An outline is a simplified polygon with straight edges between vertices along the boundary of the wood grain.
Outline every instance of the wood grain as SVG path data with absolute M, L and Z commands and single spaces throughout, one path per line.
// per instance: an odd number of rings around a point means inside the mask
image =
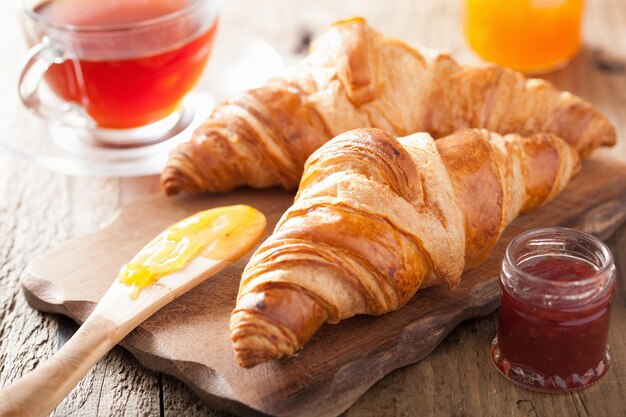
M 19 416 L 48 416 L 94 365 L 113 347 L 141 323 L 160 309 L 208 278 L 227 267 L 258 244 L 266 229 L 265 217 L 257 212 L 245 213 L 245 225 L 238 225 L 237 221 L 242 220 L 241 207 L 230 210 L 220 209 L 222 215 L 233 224 L 233 228 L 216 232 L 204 237 L 213 241 L 211 246 L 201 250 L 181 270 L 176 270 L 161 277 L 154 284 L 142 289 L 139 295 L 131 298 L 129 286 L 115 279 L 76 333 L 68 341 L 54 356 L 0 391 L 0 416 L 6 417 Z M 50 268 L 65 270 L 72 268 L 63 257 L 52 256 L 49 261 L 58 263 Z M 62 288 L 41 287 L 46 297 L 62 297 Z M 77 285 L 89 285 L 88 273 L 81 272 Z M 86 247 L 87 253 L 98 252 L 99 256 L 107 257 L 107 249 L 99 251 Z M 153 238 L 145 237 L 146 245 L 153 245 Z M 84 253 L 75 253 L 74 260 L 83 258 Z M 132 231 L 132 225 L 126 224 L 124 229 Z M 93 267 L 100 267 L 94 262 Z
M 122 338 L 116 336 L 116 327 L 114 323 L 100 316 L 91 316 L 80 328 L 75 334 L 55 355 L 38 366 L 33 370 L 8 386 L 0 390 L 0 417 L 33 417 L 49 415 L 97 361 L 117 343 Z
M 6 385 L 58 349 L 77 328 L 71 320 L 39 313 L 26 305 L 18 284 L 18 278 L 28 262 L 48 248 L 106 225 L 115 217 L 121 204 L 147 192 L 158 191 L 158 181 L 154 178 L 127 180 L 70 178 L 27 165 L 0 152 L 0 337 L 0 386 Z M 495 314 L 487 318 L 462 324 L 425 360 L 392 373 L 373 387 L 346 413 L 351 416 L 452 415 L 464 416 L 501 415 L 523 416 L 530 415 L 553 416 L 572 415 L 621 416 L 626 406 L 626 351 L 614 348 L 615 363 L 605 382 L 586 391 L 578 397 L 570 395 L 556 397 L 530 393 L 512 386 L 483 366 L 489 352 L 485 349 L 495 331 Z M 356 14 L 364 15 L 380 30 L 418 45 L 450 50 L 460 60 L 467 63 L 479 62 L 466 46 L 460 28 L 461 0 L 426 1 L 378 0 L 340 1 L 266 0 L 261 7 L 254 0 L 230 0 L 224 4 L 222 21 L 262 35 L 271 42 L 289 62 L 294 62 L 306 48 L 306 43 L 330 21 Z M 197 396 L 171 377 L 146 370 L 125 349 L 115 348 L 90 373 L 56 411 L 55 416 L 111 415 L 116 416 L 225 416 L 199 402 Z M 626 161 L 626 13 L 623 0 L 591 0 L 586 3 L 585 30 L 585 49 L 569 66 L 546 77 L 560 88 L 571 91 L 592 102 L 612 119 L 618 130 L 619 145 L 602 153 Z M 2 139 L 46 146 L 46 132 L 42 124 L 21 107 L 16 91 L 18 63 L 27 54 L 18 19 L 9 1 L 0 3 L 0 108 L 0 131 Z M 615 304 L 611 338 L 626 346 L 626 305 Z M 626 267 L 626 228 L 622 228 L 609 243 L 617 259 Z
M 379 317 L 356 317 L 335 325 L 326 325 L 297 356 L 286 360 L 265 364 L 249 370 L 239 368 L 234 359 L 230 345 L 228 325 L 245 259 L 164 308 L 130 335 L 123 344 L 147 367 L 173 375 L 190 386 L 198 395 L 214 407 L 241 414 L 248 414 L 252 411 L 284 416 L 334 416 L 345 410 L 374 383 L 392 370 L 423 359 L 463 320 L 489 314 L 497 307 L 498 295 L 497 277 L 503 251 L 508 241 L 517 234 L 532 227 L 558 225 L 580 228 L 606 238 L 626 219 L 626 165 L 606 158 L 594 158 L 585 161 L 583 170 L 559 197 L 547 205 L 517 219 L 508 229 L 488 260 L 479 267 L 464 274 L 460 290 L 452 291 L 443 286 L 422 290 L 401 310 Z M 107 287 L 120 265 L 162 228 L 175 220 L 203 208 L 240 203 L 252 205 L 267 216 L 270 229 L 293 199 L 292 195 L 279 190 L 261 191 L 243 191 L 223 195 L 189 199 L 167 199 L 159 194 L 142 198 L 124 207 L 120 216 L 112 225 L 96 233 L 64 244 L 49 251 L 33 263 L 22 279 L 28 301 L 36 308 L 68 315 L 79 321 L 84 320 Z

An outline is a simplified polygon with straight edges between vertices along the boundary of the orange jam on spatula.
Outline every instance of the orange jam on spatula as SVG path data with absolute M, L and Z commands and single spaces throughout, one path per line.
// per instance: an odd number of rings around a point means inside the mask
M 118 275 L 119 282 L 129 286 L 131 298 L 136 299 L 142 289 L 152 284 L 164 276 L 183 269 L 197 256 L 213 260 L 234 261 L 250 249 L 250 244 L 242 245 L 242 241 L 247 243 L 251 239 L 244 239 L 252 234 L 260 236 L 265 229 L 265 217 L 254 208 L 244 205 L 236 205 L 202 211 L 170 226 L 149 243 L 127 264 L 122 267 Z

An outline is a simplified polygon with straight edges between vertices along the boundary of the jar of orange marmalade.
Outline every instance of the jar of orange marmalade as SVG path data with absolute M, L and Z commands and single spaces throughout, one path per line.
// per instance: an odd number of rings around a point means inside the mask
M 529 231 L 518 236 L 509 245 L 506 251 L 500 278 L 500 305 L 498 334 L 492 345 L 492 357 L 499 371 L 511 381 L 524 387 L 540 391 L 557 392 L 586 387 L 598 381 L 607 371 L 611 360 L 608 340 L 611 302 L 615 289 L 615 268 L 609 248 L 595 237 L 568 228 L 542 228 Z
M 584 0 L 466 0 L 465 17 L 465 33 L 471 47 L 480 57 L 488 61 L 528 73 L 541 73 L 564 66 L 579 50 L 581 41 L 580 30 Z

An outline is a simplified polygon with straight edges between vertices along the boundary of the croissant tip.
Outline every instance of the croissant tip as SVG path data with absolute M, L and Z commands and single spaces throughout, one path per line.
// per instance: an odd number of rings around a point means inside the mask
M 166 195 L 171 197 L 180 194 L 184 192 L 189 195 L 196 194 L 201 191 L 190 176 L 187 171 L 171 166 L 167 166 L 161 175 L 161 188 Z
M 235 349 L 235 357 L 239 366 L 243 368 L 250 369 L 265 362 L 267 362 L 275 358 L 272 357 L 265 354 L 261 351 L 257 350 L 239 349 Z
M 336 21 L 331 25 L 334 26 L 339 26 L 349 24 L 359 24 L 366 25 L 367 23 L 366 19 L 361 16 L 355 16 L 353 17 Z
M 263 345 L 272 344 L 272 341 L 263 336 L 256 334 L 251 335 L 237 336 L 237 332 L 233 332 L 231 339 L 236 360 L 240 367 L 249 369 L 266 362 L 276 359 L 280 359 L 289 355 L 273 350 L 258 346 L 259 339 L 261 339 Z
M 177 195 L 180 193 L 180 188 L 176 184 L 172 184 L 172 182 L 168 181 L 166 182 L 162 182 L 161 187 L 164 193 L 169 197 Z
M 173 181 L 169 179 L 166 178 L 161 180 L 161 189 L 164 193 L 166 196 L 170 197 L 175 196 L 181 193 L 181 188 L 177 181 Z
M 611 125 L 611 130 L 609 134 L 607 135 L 603 145 L 606 146 L 610 147 L 614 146 L 617 142 L 617 134 L 615 128 Z
M 177 179 L 177 169 L 173 168 L 168 161 L 168 165 L 165 167 L 160 176 L 160 182 L 162 191 L 168 196 L 172 196 L 176 195 L 180 193 L 181 189 L 179 182 Z
M 251 368 L 265 362 L 290 356 L 299 348 L 297 340 L 287 328 L 271 321 L 267 317 L 244 310 L 235 310 L 230 319 L 230 338 L 237 362 L 241 367 Z

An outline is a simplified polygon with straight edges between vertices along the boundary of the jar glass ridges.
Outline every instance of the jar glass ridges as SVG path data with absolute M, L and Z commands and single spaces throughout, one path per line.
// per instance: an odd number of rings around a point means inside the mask
M 510 380 L 525 387 L 538 390 L 555 392 L 586 387 L 596 382 L 607 372 L 611 359 L 608 340 L 611 301 L 615 285 L 615 269 L 610 251 L 603 243 L 594 237 L 571 229 L 561 228 L 543 228 L 532 230 L 520 235 L 509 244 L 502 267 L 500 282 L 501 301 L 498 334 L 492 344 L 492 357 L 499 371 Z

